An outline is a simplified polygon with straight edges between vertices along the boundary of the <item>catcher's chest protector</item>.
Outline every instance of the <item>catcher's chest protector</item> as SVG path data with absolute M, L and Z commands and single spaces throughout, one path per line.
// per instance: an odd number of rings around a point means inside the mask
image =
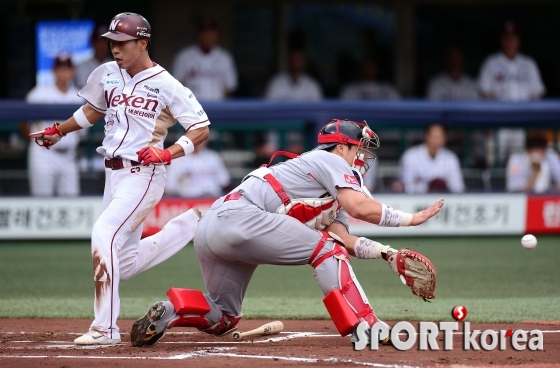
M 334 220 L 339 207 L 338 201 L 331 196 L 320 198 L 306 198 L 290 199 L 285 192 L 281 185 L 273 176 L 270 170 L 264 166 L 248 174 L 244 179 L 253 176 L 269 183 L 279 196 L 283 203 L 274 213 L 283 214 L 293 217 L 309 227 L 318 230 L 322 230 L 331 224 Z

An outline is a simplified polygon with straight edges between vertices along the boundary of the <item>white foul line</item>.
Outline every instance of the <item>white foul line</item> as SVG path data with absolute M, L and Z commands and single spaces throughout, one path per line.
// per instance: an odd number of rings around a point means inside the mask
M 280 360 L 307 363 L 319 363 L 324 362 L 347 363 L 365 366 L 369 366 L 381 368 L 411 368 L 414 366 L 364 362 L 344 359 L 332 358 L 321 359 L 315 358 L 291 357 L 268 355 L 264 356 L 260 355 L 254 355 L 214 352 L 202 351 L 192 352 L 193 353 L 178 354 L 166 357 L 142 357 L 120 356 L 82 356 L 60 355 L 50 357 L 46 355 L 42 355 L 32 356 L 28 355 L 24 356 L 0 356 L 0 360 L 3 358 L 28 358 L 32 359 L 45 358 L 70 359 L 114 359 L 143 360 L 183 360 L 195 357 L 220 357 L 243 358 L 259 359 Z

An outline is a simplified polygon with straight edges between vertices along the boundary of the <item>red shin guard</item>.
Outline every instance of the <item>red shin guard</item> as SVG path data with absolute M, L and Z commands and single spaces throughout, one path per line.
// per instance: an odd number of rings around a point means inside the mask
M 340 244 L 336 238 L 333 242 L 333 249 L 317 259 L 316 258 L 326 241 L 324 232 L 323 237 L 317 247 L 311 258 L 309 263 L 315 268 L 330 257 L 336 258 L 338 262 L 338 271 L 339 289 L 334 289 L 329 292 L 323 300 L 324 304 L 340 334 L 344 336 L 348 335 L 352 330 L 360 321 L 365 321 L 370 327 L 378 320 L 354 274 L 351 267 L 348 253 L 344 246 Z
M 210 334 L 222 336 L 235 330 L 237 325 L 242 316 L 233 317 L 222 313 L 221 319 L 217 322 L 211 321 L 204 315 L 212 310 L 211 308 L 200 290 L 171 288 L 167 294 L 179 317 L 169 323 L 168 328 L 177 327 L 193 327 Z

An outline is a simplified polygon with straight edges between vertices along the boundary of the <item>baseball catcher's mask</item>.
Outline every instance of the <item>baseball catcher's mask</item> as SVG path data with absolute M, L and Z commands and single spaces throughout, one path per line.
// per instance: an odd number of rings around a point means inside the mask
M 327 150 L 338 144 L 350 144 L 357 145 L 358 149 L 352 167 L 364 175 L 370 167 L 376 156 L 374 152 L 380 145 L 378 136 L 368 127 L 366 120 L 362 123 L 348 120 L 334 119 L 321 129 L 318 135 L 318 141 L 319 145 L 315 149 Z
M 127 12 L 118 14 L 111 21 L 108 31 L 100 36 L 115 41 L 126 41 L 138 39 L 144 39 L 151 40 L 151 27 L 148 21 L 141 15 L 134 13 Z

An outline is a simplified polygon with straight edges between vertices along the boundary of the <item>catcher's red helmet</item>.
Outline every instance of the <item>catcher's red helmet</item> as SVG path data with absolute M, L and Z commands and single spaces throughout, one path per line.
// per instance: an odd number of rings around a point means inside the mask
M 115 16 L 112 20 L 109 27 L 109 31 L 100 36 L 116 41 L 127 41 L 137 39 L 145 39 L 150 40 L 151 34 L 151 27 L 148 21 L 142 16 L 138 14 L 126 12 L 127 13 L 121 13 Z
M 320 149 L 324 150 L 329 149 L 339 144 L 351 144 L 359 146 L 354 162 L 352 166 L 356 169 L 363 175 L 369 168 L 376 156 L 373 151 L 379 147 L 379 138 L 369 127 L 365 121 L 362 123 L 348 120 L 334 119 L 321 129 L 318 135 L 318 141 L 319 145 L 315 149 Z

